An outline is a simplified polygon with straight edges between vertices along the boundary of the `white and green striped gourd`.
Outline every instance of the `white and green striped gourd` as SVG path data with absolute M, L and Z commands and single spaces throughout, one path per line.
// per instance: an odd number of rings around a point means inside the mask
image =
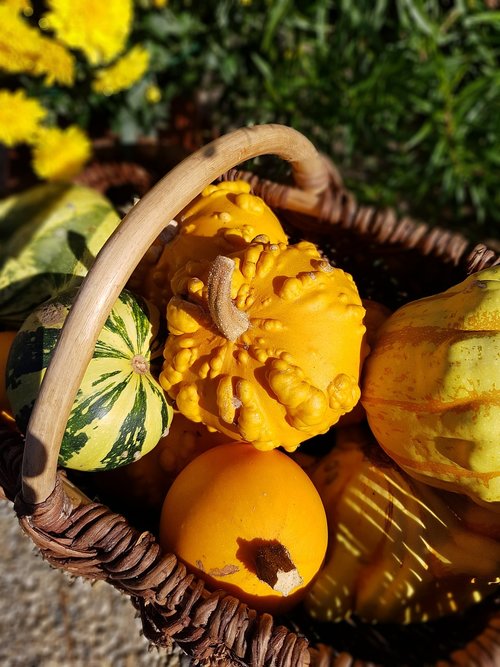
M 157 309 L 124 289 L 115 304 L 98 338 L 93 355 L 76 396 L 66 427 L 60 451 L 59 462 L 61 466 L 82 471 L 109 470 L 135 461 L 151 450 L 168 430 L 173 412 L 163 391 L 151 372 L 151 362 L 161 354 L 162 343 L 158 336 L 159 318 Z M 69 290 L 39 306 L 25 321 L 13 342 L 7 364 L 7 394 L 18 427 L 25 432 L 44 375 L 64 323 L 76 295 L 76 290 Z

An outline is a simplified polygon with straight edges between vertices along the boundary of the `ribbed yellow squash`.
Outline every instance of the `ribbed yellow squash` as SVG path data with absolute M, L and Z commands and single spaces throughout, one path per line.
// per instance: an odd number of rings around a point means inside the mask
M 500 265 L 472 275 L 461 283 L 440 294 L 409 303 L 391 315 L 379 334 L 375 345 L 365 365 L 361 399 L 372 431 L 386 452 L 403 468 L 414 477 L 433 485 L 466 494 L 479 503 L 497 503 L 500 496 Z

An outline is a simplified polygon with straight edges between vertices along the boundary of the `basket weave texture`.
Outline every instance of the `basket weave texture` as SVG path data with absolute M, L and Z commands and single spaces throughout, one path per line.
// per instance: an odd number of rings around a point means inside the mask
M 34 504 L 23 495 L 22 475 L 24 438 L 10 425 L 0 426 L 0 484 L 7 499 L 13 501 L 20 525 L 50 564 L 73 575 L 105 580 L 129 596 L 142 617 L 145 636 L 157 646 L 169 646 L 173 640 L 198 664 L 295 667 L 306 666 L 367 667 L 377 665 L 404 667 L 431 665 L 442 667 L 478 665 L 482 667 L 500 665 L 500 591 L 461 615 L 410 626 L 374 626 L 355 620 L 321 627 L 297 613 L 282 619 L 258 613 L 228 594 L 208 591 L 203 582 L 188 572 L 174 554 L 163 554 L 153 533 L 136 528 L 126 516 L 88 497 L 59 469 L 54 489 L 45 501 Z M 335 167 L 327 161 L 328 188 L 315 198 L 313 207 L 297 206 L 297 186 L 266 180 L 253 173 L 233 169 L 220 177 L 226 179 L 243 179 L 250 182 L 254 193 L 260 195 L 283 221 L 291 238 L 307 238 L 319 244 L 331 260 L 353 275 L 362 297 L 376 299 L 395 309 L 404 302 L 446 289 L 477 270 L 500 263 L 500 257 L 485 245 L 472 245 L 464 236 L 405 218 L 399 220 L 393 211 L 361 206 L 345 188 Z M 95 165 L 78 180 L 102 191 L 122 184 L 123 179 L 135 183 L 140 195 L 149 187 L 148 174 L 138 165 Z

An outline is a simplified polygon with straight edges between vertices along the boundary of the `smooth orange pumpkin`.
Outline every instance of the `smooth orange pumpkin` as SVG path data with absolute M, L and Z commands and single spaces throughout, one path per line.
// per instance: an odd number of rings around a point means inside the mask
M 180 473 L 167 494 L 161 515 L 160 542 L 165 551 L 176 553 L 189 568 L 205 578 L 211 587 L 224 589 L 255 608 L 265 611 L 284 611 L 298 602 L 305 593 L 307 587 L 321 566 L 327 546 L 327 527 L 324 509 L 316 489 L 304 471 L 282 451 L 260 452 L 248 443 L 231 443 L 213 448 L 197 457 Z
M 0 416 L 8 421 L 10 421 L 9 417 L 11 413 L 11 409 L 6 392 L 6 369 L 9 352 L 13 341 L 16 335 L 16 331 L 0 331 Z

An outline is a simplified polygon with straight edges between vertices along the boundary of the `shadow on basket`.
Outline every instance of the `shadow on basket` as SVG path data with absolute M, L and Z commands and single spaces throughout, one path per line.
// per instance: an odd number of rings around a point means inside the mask
M 176 642 L 196 663 L 229 665 L 441 667 L 500 664 L 500 521 L 496 499 L 497 460 L 480 449 L 499 438 L 493 356 L 484 364 L 476 349 L 498 357 L 498 255 L 486 245 L 473 246 L 464 236 L 359 204 L 345 188 L 335 167 L 298 133 L 279 125 L 242 129 L 221 138 L 182 161 L 158 182 L 142 166 L 114 163 L 95 165 L 78 181 L 127 211 L 117 231 L 99 251 L 73 231 L 65 237 L 74 260 L 86 255 L 89 271 L 70 302 L 60 293 L 23 325 L 22 354 L 14 344 L 7 365 L 7 387 L 15 420 L 2 411 L 0 485 L 14 505 L 22 527 L 49 563 L 74 575 L 105 580 L 128 595 L 140 613 L 146 638 L 160 647 Z M 291 163 L 292 178 L 281 184 L 233 167 L 261 154 L 274 154 Z M 240 551 L 226 557 L 226 539 Z M 288 596 L 302 601 L 290 608 Z M 466 378 L 457 375 L 466 362 Z

